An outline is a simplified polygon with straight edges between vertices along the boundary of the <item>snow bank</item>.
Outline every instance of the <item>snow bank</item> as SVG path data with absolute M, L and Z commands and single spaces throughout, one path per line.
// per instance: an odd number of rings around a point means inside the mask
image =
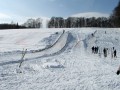
M 42 67 L 45 68 L 63 68 L 63 64 L 62 66 L 59 62 L 47 62 L 43 64 Z

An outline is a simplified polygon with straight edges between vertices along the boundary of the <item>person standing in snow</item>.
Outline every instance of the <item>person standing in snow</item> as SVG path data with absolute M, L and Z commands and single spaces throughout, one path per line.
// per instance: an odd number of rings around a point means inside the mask
M 95 47 L 95 54 L 97 54 L 97 47 Z
M 65 30 L 63 30 L 63 33 L 65 33 Z
M 114 50 L 114 58 L 118 57 L 117 56 L 116 54 L 117 52 L 118 51 Z
M 106 35 L 106 30 L 105 33 Z
M 98 54 L 100 58 L 101 56 L 101 50 L 99 46 L 98 48 Z
M 107 57 L 107 52 L 106 48 L 104 48 L 103 53 L 104 53 L 104 57 Z
M 107 47 L 106 50 L 107 56 L 109 54 L 108 49 Z
M 98 53 L 99 47 L 97 45 L 96 50 L 97 55 Z
M 95 49 L 93 45 L 92 50 L 92 52 L 93 54 Z
M 111 56 L 113 59 L 114 55 L 114 46 L 111 50 Z
M 118 76 L 120 73 L 120 65 L 116 73 Z
M 103 52 L 105 58 L 105 52 L 106 52 L 104 47 Z
M 91 34 L 93 38 L 94 36 L 93 32 L 92 34 Z

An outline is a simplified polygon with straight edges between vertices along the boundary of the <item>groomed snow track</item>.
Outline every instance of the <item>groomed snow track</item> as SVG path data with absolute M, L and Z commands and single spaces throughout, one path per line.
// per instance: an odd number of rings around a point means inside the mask
M 67 42 L 69 37 L 68 37 L 70 33 L 66 32 L 63 32 L 56 42 L 54 44 L 47 48 L 40 50 L 33 52 L 35 53 L 31 52 L 27 53 L 25 57 L 25 61 L 33 60 L 34 59 L 44 57 L 52 56 L 57 54 L 61 54 L 59 53 L 63 52 L 63 48 L 65 48 L 68 43 Z M 9 64 L 13 64 L 21 62 L 20 58 L 21 54 L 17 54 L 19 53 L 15 54 L 11 55 L 10 54 L 10 58 L 12 58 L 12 60 L 10 60 L 7 62 L 0 63 L 0 67 L 1 66 Z M 16 58 L 15 59 L 14 57 L 15 55 L 18 57 Z M 13 58 L 14 58 L 14 60 L 13 62 Z
M 26 54 L 26 58 L 29 58 L 27 59 L 32 58 L 36 58 L 34 57 L 38 58 L 36 57 L 40 58 L 38 57 L 50 56 L 62 50 L 66 45 L 68 38 L 69 33 L 67 32 L 63 32 L 62 34 L 54 44 L 48 48 L 47 48 L 43 50 L 41 50 L 35 53 L 30 53 Z M 35 55 L 33 57 L 30 55 Z
M 54 43 L 51 45 L 42 49 L 36 50 L 31 50 L 30 53 L 35 53 L 42 52 L 43 51 L 51 48 L 58 43 L 58 42 L 61 38 L 65 32 L 63 31 L 62 33 L 55 42 L 56 43 Z

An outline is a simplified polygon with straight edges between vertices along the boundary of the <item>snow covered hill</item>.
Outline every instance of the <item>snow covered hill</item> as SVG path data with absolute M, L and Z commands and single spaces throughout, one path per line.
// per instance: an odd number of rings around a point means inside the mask
M 23 90 L 21 89 L 28 90 L 120 90 L 120 79 L 119 81 L 120 76 L 115 74 L 120 64 L 120 36 L 119 38 L 120 33 L 120 29 L 114 28 L 85 28 L 57 29 L 52 28 L 50 29 L 32 29 L 12 30 L 8 30 L 0 31 L 0 90 Z M 27 52 L 22 63 L 20 69 L 19 66 L 20 64 L 22 60 L 21 60 L 23 48 L 28 50 L 27 51 Z M 93 46 L 97 47 L 98 45 L 99 49 L 99 53 L 97 54 L 93 54 L 91 49 Z M 111 55 L 113 46 L 117 51 L 117 58 L 112 58 Z M 108 49 L 107 56 L 108 57 L 104 57 L 103 52 L 104 47 Z

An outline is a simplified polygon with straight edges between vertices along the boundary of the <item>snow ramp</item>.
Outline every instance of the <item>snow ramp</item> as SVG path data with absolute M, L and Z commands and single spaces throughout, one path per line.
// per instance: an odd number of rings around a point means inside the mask
M 72 35 L 73 34 L 69 32 L 65 32 L 62 34 L 61 35 L 58 39 L 51 47 L 38 52 L 32 53 L 27 53 L 25 56 L 25 61 L 27 61 L 39 58 L 52 56 L 57 55 L 64 52 L 67 52 L 72 49 L 73 46 L 76 41 L 76 38 Z M 17 63 L 21 62 L 20 58 L 21 56 L 21 54 L 16 54 L 16 57 L 15 54 L 11 55 L 10 55 L 9 61 L 8 59 L 7 62 L 0 63 L 0 65 L 14 64 Z M 11 58 L 13 59 L 10 59 Z
M 64 48 L 64 47 L 66 44 L 68 36 L 68 32 L 64 32 L 66 33 L 63 33 L 60 37 L 52 47 L 44 50 L 40 52 L 34 53 L 32 53 L 28 54 L 30 53 L 26 54 L 26 58 L 39 57 L 44 56 L 51 55 L 58 52 L 63 48 Z
M 68 32 L 63 32 L 63 34 L 61 34 L 61 35 L 55 43 L 50 47 L 38 52 L 34 53 L 28 53 L 25 55 L 25 59 L 27 59 L 24 61 L 31 60 L 37 58 L 49 56 L 53 55 L 61 51 L 66 45 L 68 38 Z M 22 60 L 20 60 L 21 54 L 15 54 L 17 55 L 14 54 L 9 56 L 11 57 L 9 58 L 12 58 L 12 60 L 8 59 L 10 60 L 8 62 L 0 63 L 0 65 L 4 65 L 18 63 Z M 13 59 L 13 57 L 14 58 L 14 62 Z M 17 56 L 15 57 L 13 56 Z

